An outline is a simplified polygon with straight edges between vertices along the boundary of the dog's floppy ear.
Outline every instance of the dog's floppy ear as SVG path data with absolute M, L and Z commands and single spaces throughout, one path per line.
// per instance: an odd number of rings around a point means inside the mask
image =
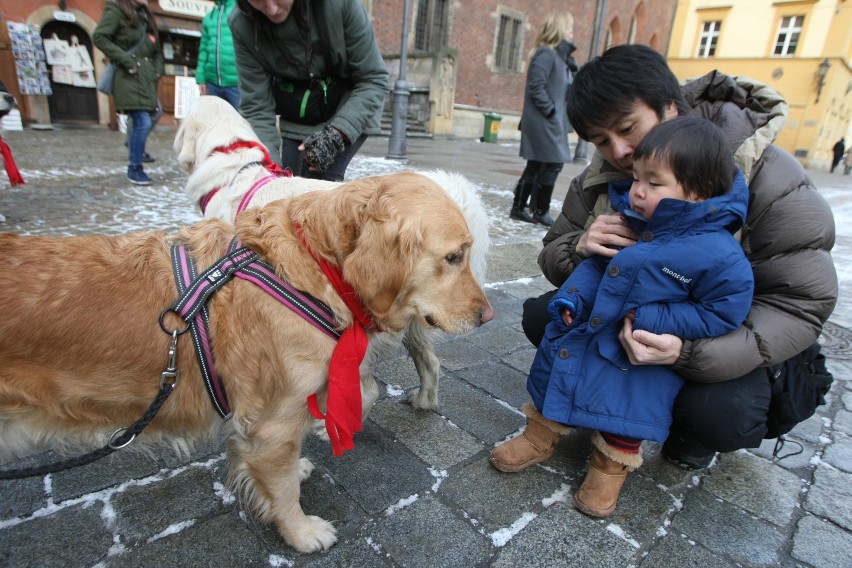
M 367 203 L 364 212 L 363 220 L 354 250 L 347 258 L 343 266 L 344 277 L 354 288 L 369 311 L 379 319 L 389 312 L 411 273 L 423 239 L 417 219 L 403 214 L 392 202 L 387 192 L 392 181 L 383 181 L 382 185 Z M 397 192 L 395 199 L 399 199 L 401 195 Z
M 179 162 L 182 169 L 186 172 L 191 172 L 195 164 L 196 158 L 196 142 L 198 134 L 198 127 L 192 113 L 182 121 L 176 133 L 173 149 L 177 153 Z

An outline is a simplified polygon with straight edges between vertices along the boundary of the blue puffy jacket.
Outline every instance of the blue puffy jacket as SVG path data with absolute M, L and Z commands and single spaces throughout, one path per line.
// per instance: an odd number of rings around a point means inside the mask
M 684 380 L 666 366 L 632 366 L 617 337 L 627 313 L 635 309 L 634 327 L 658 334 L 673 334 L 685 340 L 723 335 L 738 327 L 749 313 L 754 287 L 751 267 L 733 233 L 743 224 L 747 209 L 748 187 L 739 171 L 729 193 L 697 203 L 670 199 L 661 200 L 652 218 L 647 222 L 629 209 L 627 198 L 631 179 L 610 183 L 610 200 L 640 237 L 635 245 L 622 249 L 614 258 L 594 257 L 582 262 L 559 290 L 551 303 L 552 316 L 531 368 L 527 386 L 536 407 L 546 418 L 568 425 L 590 428 L 613 434 L 663 442 L 667 436 L 674 400 Z M 567 301 L 575 306 L 572 326 L 565 326 L 557 309 Z

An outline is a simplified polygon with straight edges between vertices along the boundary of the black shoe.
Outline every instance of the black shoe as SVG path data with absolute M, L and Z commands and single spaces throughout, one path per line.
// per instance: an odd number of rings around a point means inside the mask
M 510 212 L 510 218 L 513 219 L 529 223 L 536 223 L 533 217 L 528 213 L 526 209 L 518 209 L 513 207 Z
M 157 160 L 148 153 L 146 151 L 143 155 L 142 162 L 145 163 L 151 163 L 156 161 Z
M 533 221 L 542 225 L 549 227 L 554 223 L 554 220 L 548 211 L 535 211 L 532 217 Z
M 662 456 L 671 463 L 683 469 L 694 470 L 702 469 L 708 467 L 716 456 L 716 452 L 706 447 L 694 440 L 687 440 L 674 436 L 670 435 L 662 447 L 661 452 Z

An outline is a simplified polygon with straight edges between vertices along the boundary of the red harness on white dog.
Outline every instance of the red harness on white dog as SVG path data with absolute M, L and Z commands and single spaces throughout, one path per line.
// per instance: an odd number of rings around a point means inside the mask
M 242 149 L 258 149 L 262 151 L 263 155 L 263 159 L 261 163 L 271 175 L 266 176 L 255 182 L 242 199 L 237 210 L 237 214 L 246 210 L 257 191 L 270 182 L 279 177 L 293 177 L 292 171 L 289 168 L 283 169 L 276 163 L 272 160 L 265 146 L 258 142 L 254 141 L 238 141 L 228 146 L 223 146 L 215 148 L 211 153 L 230 153 Z M 207 206 L 210 201 L 218 192 L 221 188 L 217 187 L 201 197 L 199 203 L 202 214 L 204 214 Z

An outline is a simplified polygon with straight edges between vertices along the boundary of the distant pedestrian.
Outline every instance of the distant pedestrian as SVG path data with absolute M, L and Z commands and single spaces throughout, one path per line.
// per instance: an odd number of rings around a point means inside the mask
M 129 161 L 127 176 L 130 182 L 139 185 L 149 185 L 151 180 L 144 171 L 142 166 L 147 138 L 153 126 L 152 118 L 160 108 L 157 91 L 158 82 L 164 71 L 162 50 L 155 21 L 148 6 L 148 0 L 108 0 L 102 16 L 93 34 L 93 42 L 110 60 L 116 67 L 113 95 L 116 111 L 127 115 L 133 124 L 128 137 Z
M 844 162 L 844 175 L 849 175 L 852 170 L 852 148 L 846 154 Z
M 573 37 L 573 16 L 565 14 L 547 16 L 538 34 L 535 50 L 531 57 L 527 74 L 524 103 L 520 125 L 521 132 L 520 155 L 528 162 L 515 188 L 510 218 L 549 227 L 554 223 L 550 211 L 550 203 L 556 180 L 564 165 L 570 158 L 570 151 L 567 137 L 569 126 L 566 110 L 566 96 L 572 73 L 577 68 L 571 55 L 575 48 L 570 42 Z M 530 211 L 526 211 L 528 198 Z
M 228 22 L 229 16 L 236 4 L 236 0 L 215 0 L 215 8 L 206 14 L 203 20 L 196 75 L 196 80 L 201 95 L 207 95 L 216 96 L 225 100 L 239 111 L 240 95 L 238 85 L 238 79 L 232 35 Z
M 845 142 L 842 137 L 833 147 L 833 159 L 832 164 L 830 170 L 831 174 L 839 164 L 843 158 L 845 150 Z

